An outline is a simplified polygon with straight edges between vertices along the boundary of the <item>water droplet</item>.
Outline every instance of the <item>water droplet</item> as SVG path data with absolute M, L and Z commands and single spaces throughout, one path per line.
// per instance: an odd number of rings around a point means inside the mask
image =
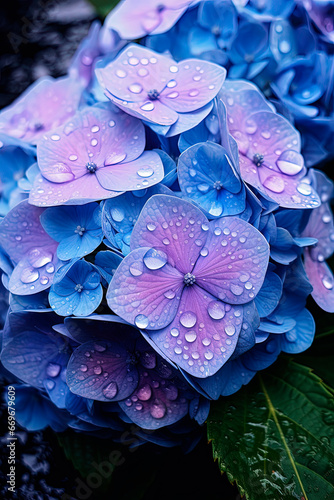
M 121 222 L 124 220 L 125 216 L 125 214 L 123 210 L 119 208 L 113 207 L 110 212 L 112 217 L 115 222 Z
M 333 287 L 333 278 L 329 276 L 324 276 L 322 280 L 322 283 L 326 289 L 331 290 Z
M 127 75 L 126 71 L 125 71 L 121 69 L 117 69 L 116 72 L 116 76 L 118 76 L 120 78 L 125 78 Z
M 170 88 L 174 88 L 177 84 L 178 83 L 174 80 L 170 80 L 167 84 L 167 87 Z
M 195 325 L 197 321 L 197 317 L 196 314 L 190 311 L 186 312 L 184 312 L 180 317 L 180 321 L 181 325 L 187 328 L 191 328 Z
M 40 279 L 40 283 L 43 285 L 47 285 L 49 281 L 49 278 L 46 276 L 42 276 Z
M 169 69 L 171 71 L 169 72 L 176 73 L 178 72 L 178 67 L 175 65 L 171 65 Z
M 282 178 L 276 175 L 272 175 L 268 177 L 267 177 L 263 183 L 264 186 L 271 191 L 277 193 L 282 193 L 284 190 L 284 182 Z
M 53 377 L 53 378 L 58 376 L 61 368 L 59 364 L 53 363 L 49 363 L 46 368 L 46 373 L 49 377 Z
M 129 89 L 132 93 L 137 94 L 138 94 L 142 92 L 143 88 L 140 84 L 131 84 L 129 87 Z
M 297 190 L 300 194 L 308 196 L 309 195 L 312 193 L 312 189 L 310 185 L 304 182 L 302 182 L 297 186 Z
M 208 231 L 209 229 L 209 224 L 205 223 L 203 223 L 201 227 L 203 231 Z
M 197 337 L 197 335 L 195 331 L 193 330 L 189 331 L 188 330 L 185 334 L 185 339 L 186 341 L 191 343 L 195 341 Z
M 50 390 L 52 390 L 55 386 L 56 385 L 54 381 L 52 380 L 47 380 L 45 384 L 47 389 Z
M 143 329 L 147 328 L 149 321 L 147 317 L 143 314 L 140 314 L 135 317 L 135 324 L 138 328 Z
M 290 52 L 291 48 L 291 46 L 289 42 L 285 40 L 282 40 L 279 44 L 279 50 L 284 54 L 286 54 Z
M 230 288 L 232 293 L 237 296 L 241 295 L 243 292 L 243 287 L 237 284 L 232 284 Z
M 150 111 L 154 110 L 155 106 L 154 106 L 153 102 L 148 102 L 146 103 L 140 107 L 143 111 Z
M 229 325 L 225 327 L 225 331 L 227 335 L 231 336 L 235 334 L 236 330 L 234 325 Z
M 179 93 L 175 91 L 173 92 L 172 92 L 166 95 L 167 98 L 173 99 L 178 97 L 179 95 Z
M 208 312 L 209 316 L 213 319 L 218 320 L 222 319 L 225 315 L 225 308 L 223 303 L 218 301 L 211 301 L 208 306 Z
M 169 245 L 170 244 L 170 240 L 168 238 L 164 238 L 163 240 L 163 244 L 165 245 Z
M 213 352 L 209 350 L 204 353 L 204 356 L 207 360 L 211 360 L 213 357 Z
M 177 337 L 179 334 L 179 330 L 176 328 L 172 328 L 170 333 L 172 333 L 170 334 L 174 337 Z
M 302 155 L 301 155 L 295 151 L 291 150 L 286 150 L 280 155 L 276 162 L 277 165 L 281 172 L 287 175 L 295 175 L 299 173 L 302 169 L 304 165 L 304 161 Z
M 217 236 L 221 235 L 222 231 L 221 228 L 217 227 L 216 229 L 215 227 L 214 234 Z
M 36 248 L 29 251 L 28 256 L 28 260 L 30 264 L 36 268 L 40 268 L 47 264 L 51 262 L 53 257 L 52 253 L 49 252 L 44 249 L 43 249 Z
M 261 131 L 261 136 L 266 139 L 270 139 L 271 135 L 272 134 L 268 131 L 263 131 L 262 133 Z
M 74 161 L 76 161 L 78 159 L 77 155 L 73 154 L 69 155 L 69 160 Z
M 110 382 L 102 391 L 103 395 L 108 399 L 113 399 L 116 395 L 118 391 L 118 388 L 116 382 Z
M 200 252 L 200 254 L 202 257 L 206 257 L 209 253 L 209 252 L 208 248 L 204 247 L 203 247 Z
M 145 168 L 143 168 L 137 171 L 137 173 L 140 177 L 144 177 L 144 178 L 152 176 L 154 173 L 154 172 L 153 168 L 149 167 Z
M 57 134 L 53 134 L 51 137 L 52 140 L 54 141 L 58 141 L 60 140 L 60 136 Z
M 27 268 L 22 271 L 21 276 L 20 278 L 23 283 L 32 283 L 36 281 L 39 277 L 39 272 L 35 269 L 31 267 L 32 268 Z
M 150 413 L 153 418 L 160 419 L 164 417 L 166 413 L 167 410 L 165 404 L 160 400 L 156 400 L 150 409 Z
M 153 270 L 161 269 L 167 262 L 167 257 L 166 253 L 160 250 L 156 250 L 153 248 L 149 250 L 148 250 L 145 255 L 143 259 L 145 264 L 148 269 Z
M 87 365 L 83 364 L 80 366 L 80 370 L 83 372 L 87 372 L 88 368 Z
M 148 223 L 146 227 L 147 227 L 148 230 L 152 232 L 153 231 L 156 229 L 156 225 L 155 225 L 152 223 Z
M 114 120 L 110 120 L 108 123 L 108 126 L 112 128 L 114 127 L 116 123 L 115 122 Z
M 151 398 L 152 392 L 152 390 L 149 384 L 145 384 L 137 391 L 137 395 L 140 401 L 147 401 Z
M 47 273 L 51 274 L 52 273 L 53 273 L 55 269 L 53 264 L 52 263 L 48 263 L 50 264 L 47 264 L 45 269 Z
M 128 61 L 130 65 L 134 66 L 138 65 L 139 61 L 136 57 L 130 57 Z
M 164 295 L 166 298 L 171 300 L 171 299 L 175 298 L 175 294 L 176 295 L 174 291 L 172 290 L 168 290 L 168 291 L 164 293 Z
M 94 367 L 93 370 L 96 375 L 100 375 L 102 372 L 102 367 L 99 365 L 98 365 Z
M 100 129 L 98 125 L 95 125 L 91 127 L 91 132 L 93 133 L 97 133 Z

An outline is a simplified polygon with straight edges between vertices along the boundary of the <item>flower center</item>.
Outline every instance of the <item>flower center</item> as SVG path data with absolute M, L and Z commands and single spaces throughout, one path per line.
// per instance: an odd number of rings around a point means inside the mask
M 91 173 L 95 173 L 97 169 L 97 165 L 93 162 L 88 162 L 86 165 L 87 170 Z
M 222 189 L 223 187 L 223 185 L 221 181 L 215 181 L 213 185 L 213 188 L 217 190 L 218 191 Z
M 80 226 L 81 225 L 78 225 L 74 232 L 79 235 L 82 236 L 83 236 L 83 235 L 86 230 L 85 228 Z
M 148 94 L 147 93 L 149 99 L 153 101 L 158 99 L 160 94 L 156 89 L 153 89 L 149 91 Z
M 82 287 L 84 286 L 80 284 L 76 284 L 75 288 L 75 292 L 76 291 L 79 293 L 81 293 L 84 287 Z
M 264 160 L 264 156 L 262 154 L 256 153 L 255 155 L 254 153 L 253 159 L 253 163 L 258 167 L 260 167 L 262 164 Z
M 194 275 L 190 273 L 188 273 L 184 275 L 184 280 L 183 278 L 184 283 L 186 286 L 190 286 L 194 284 L 196 281 L 196 279 Z

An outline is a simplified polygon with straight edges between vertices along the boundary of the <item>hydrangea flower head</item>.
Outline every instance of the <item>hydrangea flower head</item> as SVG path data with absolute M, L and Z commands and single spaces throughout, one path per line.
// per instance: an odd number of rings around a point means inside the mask
M 216 372 L 232 354 L 235 348 L 242 323 L 243 305 L 253 300 L 261 287 L 267 267 L 269 252 L 267 242 L 255 228 L 240 219 L 229 217 L 210 223 L 201 211 L 189 203 L 170 196 L 156 195 L 149 200 L 143 209 L 132 234 L 130 246 L 132 250 L 119 266 L 108 288 L 107 300 L 110 308 L 122 318 L 141 329 L 146 330 L 151 342 L 171 360 L 186 371 L 200 377 L 205 377 Z
M 169 127 L 177 123 L 179 129 L 172 131 L 173 135 L 189 128 L 198 123 L 209 113 L 211 107 L 205 108 L 206 114 L 201 113 L 204 107 L 208 105 L 218 93 L 225 78 L 226 70 L 216 64 L 194 59 L 185 60 L 178 63 L 167 56 L 159 54 L 141 46 L 133 44 L 127 46 L 116 59 L 104 68 L 97 70 L 97 76 L 101 84 L 105 88 L 107 95 L 115 104 L 128 113 L 144 120 L 150 124 Z
M 97 200 L 113 197 L 134 189 L 144 189 L 159 182 L 163 177 L 163 166 L 158 154 L 151 151 L 144 151 L 145 143 L 145 134 L 143 125 L 140 121 L 119 111 L 114 113 L 108 105 L 99 105 L 86 108 L 75 115 L 72 120 L 62 127 L 44 135 L 37 148 L 38 162 L 41 172 L 36 178 L 29 197 L 30 203 L 40 206 L 51 206 L 59 204 L 82 204 Z

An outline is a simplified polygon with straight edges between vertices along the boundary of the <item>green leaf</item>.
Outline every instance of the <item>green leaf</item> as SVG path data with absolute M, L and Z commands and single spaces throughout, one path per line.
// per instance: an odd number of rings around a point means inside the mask
M 90 2 L 95 8 L 97 12 L 100 16 L 104 18 L 119 2 L 121 0 L 90 0 Z
M 221 470 L 226 472 L 230 481 L 236 482 L 242 495 L 246 495 L 247 500 L 288 500 L 292 499 L 307 500 L 328 500 L 334 497 L 334 453 L 333 449 L 334 433 L 334 398 L 319 378 L 308 368 L 290 360 L 282 360 L 269 371 L 257 375 L 253 382 L 234 395 L 213 402 L 208 420 L 208 437 L 212 442 L 213 454 Z

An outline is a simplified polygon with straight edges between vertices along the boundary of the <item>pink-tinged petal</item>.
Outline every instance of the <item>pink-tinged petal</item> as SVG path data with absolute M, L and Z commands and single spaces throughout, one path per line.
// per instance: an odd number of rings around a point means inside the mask
M 13 208 L 0 223 L 0 243 L 3 249 L 10 256 L 14 263 L 18 263 L 21 259 L 26 258 L 30 261 L 31 265 L 39 267 L 45 259 L 35 249 L 43 249 L 47 250 L 51 253 L 56 252 L 58 243 L 51 238 L 44 230 L 40 222 L 40 216 L 43 212 L 43 209 L 35 207 L 29 204 L 26 199 Z
M 145 101 L 137 102 L 125 101 L 112 96 L 111 94 L 107 93 L 107 96 L 122 110 L 134 117 L 143 119 L 149 123 L 162 125 L 165 126 L 172 126 L 178 119 L 178 115 L 175 111 L 161 103 L 159 100 L 150 100 L 146 97 Z
M 300 178 L 299 175 L 294 176 L 286 175 L 279 171 L 272 170 L 264 164 L 257 166 L 254 162 L 244 155 L 240 155 L 240 170 L 242 178 L 248 183 L 255 188 L 262 194 L 276 202 L 282 207 L 287 208 L 316 208 L 320 203 L 319 196 L 309 182 L 308 177 Z
M 143 208 L 132 233 L 130 245 L 131 250 L 142 247 L 153 247 L 166 253 L 168 257 L 168 262 L 179 270 L 183 274 L 190 273 L 199 255 L 201 249 L 205 243 L 209 226 L 208 220 L 199 209 L 187 202 L 175 197 L 167 195 L 154 195 L 147 202 Z
M 187 372 L 197 377 L 204 378 L 214 374 L 220 369 L 233 353 L 236 346 L 243 319 L 243 308 L 239 306 L 232 306 L 222 302 L 195 284 L 184 289 L 182 295 L 178 311 L 173 322 L 167 328 L 149 334 L 151 339 L 166 356 Z
M 245 81 L 239 80 L 226 80 L 219 93 L 218 96 L 225 104 L 227 111 L 230 131 L 232 130 L 243 130 L 245 121 L 250 115 L 256 111 L 273 111 L 273 107 L 264 97 L 255 85 Z
M 182 381 L 175 377 L 166 378 L 163 374 L 165 369 L 163 367 L 161 375 L 158 369 L 152 370 L 146 370 L 139 366 L 140 377 L 137 389 L 134 392 L 131 397 L 123 401 L 119 402 L 119 406 L 131 420 L 135 424 L 145 429 L 157 429 L 175 423 L 188 413 L 188 401 L 186 398 L 185 385 Z
M 107 402 L 110 401 L 118 401 L 128 397 L 136 388 L 138 384 L 138 372 L 136 366 L 128 362 L 130 355 L 125 348 L 116 342 L 103 340 L 97 340 L 84 343 L 75 349 L 70 359 L 67 369 L 67 383 L 70 389 L 74 394 L 91 399 Z
M 181 291 L 183 286 L 183 276 L 179 271 L 168 264 L 166 254 L 147 248 L 138 248 L 125 257 L 117 269 L 110 283 L 107 294 L 108 304 L 112 311 L 130 323 L 142 329 L 157 329 L 166 327 L 174 318 L 179 304 Z
M 334 313 L 334 281 L 333 274 L 326 262 L 321 262 L 312 259 L 308 250 L 306 248 L 304 256 L 304 264 L 306 272 L 311 284 L 313 287 L 312 296 L 318 305 L 327 312 Z
M 97 77 L 101 85 L 107 90 L 110 95 L 123 101 L 136 102 L 146 102 L 148 99 L 147 93 L 155 89 L 159 93 L 163 90 L 169 80 L 172 79 L 174 68 L 177 68 L 177 63 L 171 58 L 136 44 L 130 44 L 119 54 L 117 58 L 110 63 L 104 68 L 100 68 L 96 70 Z
M 325 202 L 321 204 L 318 208 L 312 211 L 307 225 L 302 234 L 303 237 L 308 237 L 315 238 L 318 240 L 317 244 L 309 249 L 310 254 L 313 260 L 323 261 L 331 256 L 334 250 L 334 228 L 333 215 L 329 204 Z
M 34 252 L 39 254 L 40 263 L 47 262 L 39 267 L 31 264 L 31 258 L 25 258 L 21 259 L 14 269 L 10 277 L 9 284 L 9 291 L 14 294 L 21 295 L 29 295 L 38 293 L 49 288 L 52 284 L 55 272 L 59 265 L 59 261 L 57 257 L 56 253 L 52 254 L 47 249 L 39 248 L 35 247 L 30 251 L 30 255 Z
M 213 106 L 213 102 L 211 102 L 203 107 L 190 113 L 179 113 L 178 118 L 176 122 L 170 126 L 168 130 L 166 130 L 165 137 L 173 137 L 184 132 L 189 130 L 196 126 L 203 120 L 208 116 L 211 111 Z
M 126 191 L 138 190 L 147 188 L 159 183 L 164 178 L 164 171 L 163 164 L 158 154 L 152 151 L 145 151 L 140 157 L 128 163 L 121 163 L 96 170 L 96 176 L 99 182 L 105 189 L 119 191 L 123 190 Z
M 125 161 L 131 161 L 139 157 L 145 148 L 145 135 L 144 128 L 141 122 L 121 112 L 116 112 L 111 109 L 109 104 L 89 107 L 79 112 L 65 125 L 43 136 L 37 147 L 38 164 L 43 175 L 48 181 L 61 183 L 67 182 L 87 174 L 87 163 L 93 163 L 99 168 L 105 165 L 110 165 Z
M 170 75 L 170 79 L 160 96 L 160 101 L 169 107 L 180 113 L 192 112 L 208 104 L 218 93 L 225 79 L 226 74 L 226 70 L 220 66 L 206 61 L 194 59 L 186 59 L 176 65 L 177 71 Z
M 226 217 L 210 223 L 210 230 L 205 246 L 206 251 L 202 252 L 192 272 L 196 279 L 196 283 L 219 299 L 232 304 L 244 304 L 254 299 L 263 283 L 269 260 L 269 245 L 261 233 L 247 222 L 235 217 Z
M 76 112 L 83 89 L 81 83 L 69 77 L 62 78 L 55 80 L 49 77 L 43 77 L 30 87 L 12 104 L 0 113 L 0 132 L 4 131 L 9 135 L 23 139 L 32 143 L 36 144 L 39 140 L 46 132 L 59 126 L 67 121 Z
M 123 0 L 117 7 L 110 12 L 104 23 L 105 29 L 112 29 L 118 32 L 121 38 L 130 40 L 140 38 L 148 34 L 158 34 L 163 33 L 171 28 L 181 16 L 192 2 L 191 0 L 173 0 L 168 2 L 168 5 L 162 5 L 160 0 L 150 0 L 143 2 L 138 2 L 138 0 Z
M 123 192 L 110 191 L 103 188 L 98 181 L 96 175 L 91 174 L 87 174 L 80 178 L 63 184 L 52 183 L 45 179 L 42 175 L 38 174 L 29 195 L 29 203 L 42 207 L 59 205 L 63 204 L 68 205 L 80 205 L 95 201 L 114 197 L 123 194 Z

